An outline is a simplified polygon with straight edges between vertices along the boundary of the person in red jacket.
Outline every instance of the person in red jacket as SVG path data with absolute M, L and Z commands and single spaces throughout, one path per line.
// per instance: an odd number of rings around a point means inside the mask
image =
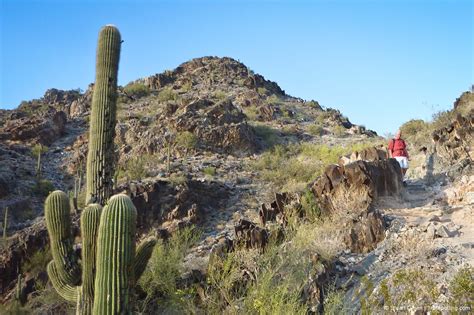
M 401 138 L 401 131 L 399 130 L 396 135 L 395 138 L 390 140 L 388 148 L 389 153 L 390 157 L 395 158 L 398 162 L 401 168 L 403 183 L 406 187 L 405 175 L 409 166 L 408 162 L 409 158 L 406 142 Z

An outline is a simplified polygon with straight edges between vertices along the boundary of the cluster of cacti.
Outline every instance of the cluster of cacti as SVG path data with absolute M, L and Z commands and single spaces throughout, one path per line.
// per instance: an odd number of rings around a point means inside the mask
M 100 30 L 97 55 L 97 69 L 90 123 L 89 149 L 87 163 L 86 186 L 86 208 L 82 211 L 80 220 L 82 243 L 81 265 L 73 246 L 74 242 L 71 227 L 70 203 L 66 193 L 57 190 L 48 196 L 45 203 L 45 215 L 50 240 L 53 259 L 48 265 L 48 274 L 55 289 L 64 299 L 77 303 L 77 314 L 127 314 L 131 312 L 131 294 L 136 281 L 143 271 L 156 243 L 155 239 L 146 240 L 135 250 L 135 233 L 137 212 L 129 196 L 121 194 L 110 197 L 112 193 L 112 179 L 114 172 L 114 127 L 115 129 L 117 75 L 121 41 L 120 34 L 116 28 L 109 25 Z M 75 208 L 77 204 L 77 186 L 76 197 Z
M 135 241 L 136 209 L 128 196 L 121 194 L 111 197 L 107 205 L 103 208 L 97 204 L 90 204 L 81 212 L 82 257 L 80 266 L 73 245 L 73 236 L 71 232 L 71 222 L 69 201 L 67 195 L 60 191 L 55 191 L 48 196 L 45 205 L 45 216 L 50 239 L 53 260 L 48 265 L 48 273 L 52 283 L 57 291 L 64 299 L 77 303 L 77 314 L 121 314 L 130 312 L 130 292 L 150 257 L 156 240 L 148 239 L 141 244 L 135 254 Z

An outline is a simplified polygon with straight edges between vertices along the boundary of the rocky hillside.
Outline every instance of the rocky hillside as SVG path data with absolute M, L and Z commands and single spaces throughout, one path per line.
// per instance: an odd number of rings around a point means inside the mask
M 393 311 L 402 304 L 411 303 L 418 309 L 428 309 L 437 297 L 446 304 L 458 300 L 463 303 L 472 292 L 470 283 L 473 249 L 468 238 L 472 233 L 472 171 L 473 114 L 471 93 L 465 93 L 455 102 L 455 109 L 435 122 L 422 124 L 423 132 L 409 134 L 413 164 L 408 189 L 402 187 L 399 165 L 388 158 L 381 138 L 363 126 L 354 125 L 337 110 L 322 107 L 316 100 L 307 101 L 287 95 L 279 86 L 231 58 L 203 57 L 184 63 L 173 70 L 136 80 L 120 88 L 115 141 L 119 166 L 114 179 L 115 191 L 128 194 L 137 208 L 139 237 L 154 234 L 161 239 L 136 291 L 137 311 L 144 314 L 165 313 L 311 313 L 376 312 L 386 307 Z M 0 257 L 0 302 L 5 303 L 20 299 L 28 313 L 70 313 L 72 308 L 55 294 L 45 272 L 46 264 L 51 258 L 43 216 L 43 203 L 48 192 L 56 188 L 69 191 L 77 215 L 84 204 L 84 166 L 87 153 L 89 116 L 93 84 L 84 92 L 49 89 L 41 99 L 22 103 L 16 110 L 0 110 L 0 209 L 8 209 L 7 239 L 2 242 Z M 407 297 L 402 294 L 409 284 L 406 279 L 417 276 L 424 285 L 407 290 L 421 293 Z M 81 248 L 76 214 L 74 221 L 77 251 Z M 417 256 L 411 244 L 418 244 L 423 256 Z M 407 130 L 416 130 L 420 124 L 409 122 Z M 421 274 L 413 271 L 410 266 L 425 268 Z

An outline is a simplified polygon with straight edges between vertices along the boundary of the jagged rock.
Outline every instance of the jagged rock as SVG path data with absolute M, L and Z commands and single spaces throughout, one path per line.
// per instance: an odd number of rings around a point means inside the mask
M 129 193 L 133 202 L 137 209 L 137 228 L 146 230 L 151 227 L 156 226 L 166 221 L 181 220 L 189 221 L 191 223 L 201 220 L 205 220 L 205 216 L 208 211 L 214 211 L 224 205 L 229 195 L 229 189 L 224 185 L 217 182 L 207 181 L 203 182 L 195 180 L 188 180 L 185 185 L 175 186 L 168 181 L 158 180 L 158 181 L 139 183 L 133 183 L 119 187 L 117 191 L 125 191 Z
M 286 221 L 285 208 L 288 205 L 292 205 L 296 208 L 301 206 L 300 201 L 298 194 L 294 193 L 288 193 L 286 192 L 282 193 L 275 193 L 275 199 L 270 205 L 262 204 L 259 213 L 260 222 L 264 227 L 267 221 L 276 221 L 282 225 L 286 225 Z
M 238 224 L 234 226 L 235 232 L 235 237 L 234 243 L 241 244 L 247 248 L 257 248 L 263 250 L 268 243 L 269 238 L 269 234 L 267 230 L 259 227 L 254 223 L 245 219 L 241 219 Z
M 42 116 L 41 115 L 29 117 L 21 117 L 21 118 L 8 121 L 6 125 L 0 130 L 0 133 L 6 135 L 5 140 L 21 141 L 35 143 L 40 143 L 48 146 L 56 140 L 64 131 L 67 120 L 66 113 L 62 111 L 56 111 L 53 107 L 49 107 L 48 112 Z
M 436 236 L 444 238 L 448 238 L 451 237 L 451 233 L 446 226 L 442 225 L 441 225 L 436 229 L 435 236 Z
M 349 233 L 344 236 L 344 242 L 353 252 L 366 253 L 374 249 L 377 244 L 385 238 L 385 227 L 384 220 L 380 212 L 373 210 L 374 211 L 366 212 L 352 222 Z
M 472 169 L 472 157 L 474 146 L 474 109 L 464 115 L 457 113 L 456 117 L 450 124 L 443 128 L 434 131 L 432 135 L 432 139 L 434 142 L 434 151 L 441 164 L 444 171 L 448 170 L 447 174 L 452 178 L 456 178 Z
M 347 219 L 347 233 L 344 238 L 345 243 L 353 252 L 367 252 L 373 249 L 385 236 L 385 225 L 382 215 L 372 207 L 375 201 L 381 196 L 399 196 L 402 190 L 400 166 L 394 159 L 382 160 L 378 159 L 370 162 L 360 160 L 344 165 L 329 165 L 323 174 L 314 182 L 312 189 L 323 214 Z M 378 157 L 378 154 L 373 157 Z
M 373 161 L 384 160 L 388 158 L 388 155 L 386 150 L 382 148 L 373 147 L 369 147 L 360 151 L 355 151 L 351 154 L 344 156 L 339 159 L 339 165 L 344 165 L 360 160 L 369 161 Z
M 357 213 L 367 211 L 375 200 L 379 197 L 384 196 L 399 196 L 402 190 L 402 181 L 400 167 L 396 160 L 392 159 L 386 160 L 378 160 L 370 162 L 360 160 L 343 166 L 335 165 L 328 166 L 323 174 L 314 183 L 312 189 L 320 205 L 322 211 L 328 213 L 346 211 Z
M 48 243 L 49 240 L 44 219 L 9 238 L 5 247 L 0 250 L 0 295 L 2 295 L 14 288 L 17 279 L 18 269 L 25 260 L 33 253 L 44 248 Z

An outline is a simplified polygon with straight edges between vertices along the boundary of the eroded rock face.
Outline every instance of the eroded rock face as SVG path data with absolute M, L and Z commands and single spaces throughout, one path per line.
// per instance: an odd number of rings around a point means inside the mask
M 340 218 L 346 220 L 347 233 L 344 238 L 345 243 L 353 252 L 367 252 L 371 250 L 384 238 L 385 224 L 382 215 L 372 205 L 381 196 L 400 196 L 402 189 L 402 179 L 399 164 L 393 159 L 386 160 L 376 160 L 371 162 L 360 160 L 344 165 L 329 165 L 323 174 L 314 183 L 312 189 L 323 214 Z
M 395 159 L 388 159 L 369 162 L 360 160 L 343 166 L 335 165 L 328 166 L 322 176 L 317 179 L 313 185 L 312 189 L 320 205 L 321 210 L 329 214 L 338 211 L 347 211 L 360 213 L 368 210 L 376 198 L 380 196 L 395 196 L 400 194 L 402 190 L 402 180 L 400 167 Z
M 370 161 L 386 160 L 388 157 L 387 151 L 383 148 L 371 147 L 359 151 L 355 151 L 351 154 L 346 156 L 341 157 L 339 161 L 339 165 L 343 166 L 359 160 Z
M 226 100 L 216 103 L 209 100 L 198 100 L 187 105 L 177 111 L 177 115 L 172 118 L 177 131 L 188 131 L 193 133 L 199 140 L 200 145 L 210 150 L 219 150 L 226 153 L 247 153 L 256 151 L 256 137 L 251 127 L 245 122 L 245 116 L 230 100 Z
M 205 219 L 207 212 L 223 207 L 229 195 L 229 188 L 218 182 L 213 182 L 193 180 L 188 181 L 183 185 L 176 186 L 167 181 L 159 181 L 144 183 L 134 183 L 119 188 L 119 190 L 125 190 L 130 194 L 133 202 L 137 209 L 137 227 L 142 230 L 158 226 L 165 222 L 169 222 L 169 225 L 179 225 L 182 220 L 192 223 L 196 223 Z
M 24 142 L 39 143 L 48 146 L 61 136 L 64 132 L 67 119 L 66 113 L 62 111 L 57 111 L 54 107 L 49 107 L 46 114 L 28 117 L 21 117 L 14 119 L 8 121 L 3 128 L 0 129 L 1 138 L 4 140 L 20 141 Z
M 449 174 L 453 177 L 466 173 L 472 168 L 472 156 L 474 148 L 474 109 L 471 113 L 465 116 L 458 114 L 454 121 L 447 126 L 434 132 L 433 133 L 432 138 L 434 142 L 435 151 L 440 163 L 445 166 L 443 169 L 449 169 Z
M 3 296 L 7 292 L 14 288 L 18 273 L 18 269 L 28 256 L 29 257 L 28 253 L 33 253 L 41 249 L 44 249 L 49 240 L 45 222 L 46 221 L 42 220 L 41 221 L 23 230 L 19 233 L 9 239 L 7 246 L 0 251 L 0 296 Z

